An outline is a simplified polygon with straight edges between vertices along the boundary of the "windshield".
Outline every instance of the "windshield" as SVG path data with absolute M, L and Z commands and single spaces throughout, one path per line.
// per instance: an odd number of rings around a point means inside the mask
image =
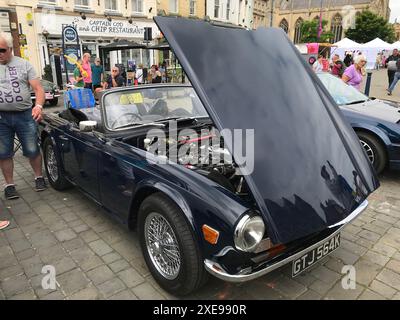
M 190 87 L 159 87 L 155 88 L 150 88 L 136 89 L 112 92 L 108 94 L 104 97 L 103 107 L 105 111 L 106 126 L 113 130 L 157 122 L 158 123 L 171 119 L 191 118 L 208 117 L 207 113 L 194 90 Z
M 368 100 L 368 97 L 360 92 L 352 86 L 348 85 L 339 78 L 334 76 L 327 73 L 319 73 L 318 76 L 331 95 L 338 105 L 345 105 L 357 102 L 362 102 Z

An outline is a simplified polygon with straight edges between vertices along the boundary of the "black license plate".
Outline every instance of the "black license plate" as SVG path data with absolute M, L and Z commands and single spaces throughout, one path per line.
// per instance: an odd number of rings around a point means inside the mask
M 340 246 L 340 232 L 334 236 L 328 239 L 323 243 L 319 246 L 311 250 L 303 255 L 303 256 L 292 262 L 292 278 L 298 275 L 307 269 L 320 260 L 328 255 L 335 250 Z

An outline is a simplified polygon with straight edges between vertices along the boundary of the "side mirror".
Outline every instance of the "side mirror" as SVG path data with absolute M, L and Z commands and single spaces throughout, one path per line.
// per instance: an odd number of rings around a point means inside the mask
M 96 127 L 97 126 L 97 122 L 95 121 L 80 121 L 79 123 L 79 127 L 80 131 L 85 132 L 89 132 L 93 131 Z

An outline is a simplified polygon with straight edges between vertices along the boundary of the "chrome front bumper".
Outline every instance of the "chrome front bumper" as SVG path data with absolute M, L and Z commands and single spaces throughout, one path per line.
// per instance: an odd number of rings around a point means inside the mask
M 301 257 L 306 253 L 311 250 L 319 246 L 325 242 L 329 238 L 333 237 L 341 231 L 343 227 L 355 218 L 362 212 L 366 209 L 368 205 L 368 201 L 366 199 L 362 204 L 347 217 L 341 221 L 333 225 L 329 226 L 329 228 L 339 227 L 339 229 L 327 237 L 322 240 L 303 250 L 287 258 L 256 272 L 252 273 L 244 274 L 235 274 L 233 275 L 226 272 L 221 265 L 208 259 L 204 260 L 205 267 L 208 272 L 214 276 L 225 281 L 230 282 L 234 282 L 238 283 L 253 280 L 262 276 L 280 267 Z

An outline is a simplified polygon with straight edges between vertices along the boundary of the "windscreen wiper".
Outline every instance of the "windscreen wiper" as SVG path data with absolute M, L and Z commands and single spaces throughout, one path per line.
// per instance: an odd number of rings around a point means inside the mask
M 188 121 L 186 120 L 198 121 L 198 119 L 208 118 L 208 116 L 201 116 L 199 117 L 171 117 L 160 119 L 155 121 L 153 121 L 157 123 L 167 121 Z
M 114 128 L 113 129 L 113 130 L 125 128 L 133 126 L 135 126 L 135 128 L 143 127 L 148 126 L 154 126 L 165 127 L 165 124 L 158 123 L 152 122 L 148 123 L 131 123 L 121 126 Z
M 365 100 L 359 100 L 348 103 L 346 103 L 346 105 L 350 105 L 362 103 L 371 100 L 369 99 Z

